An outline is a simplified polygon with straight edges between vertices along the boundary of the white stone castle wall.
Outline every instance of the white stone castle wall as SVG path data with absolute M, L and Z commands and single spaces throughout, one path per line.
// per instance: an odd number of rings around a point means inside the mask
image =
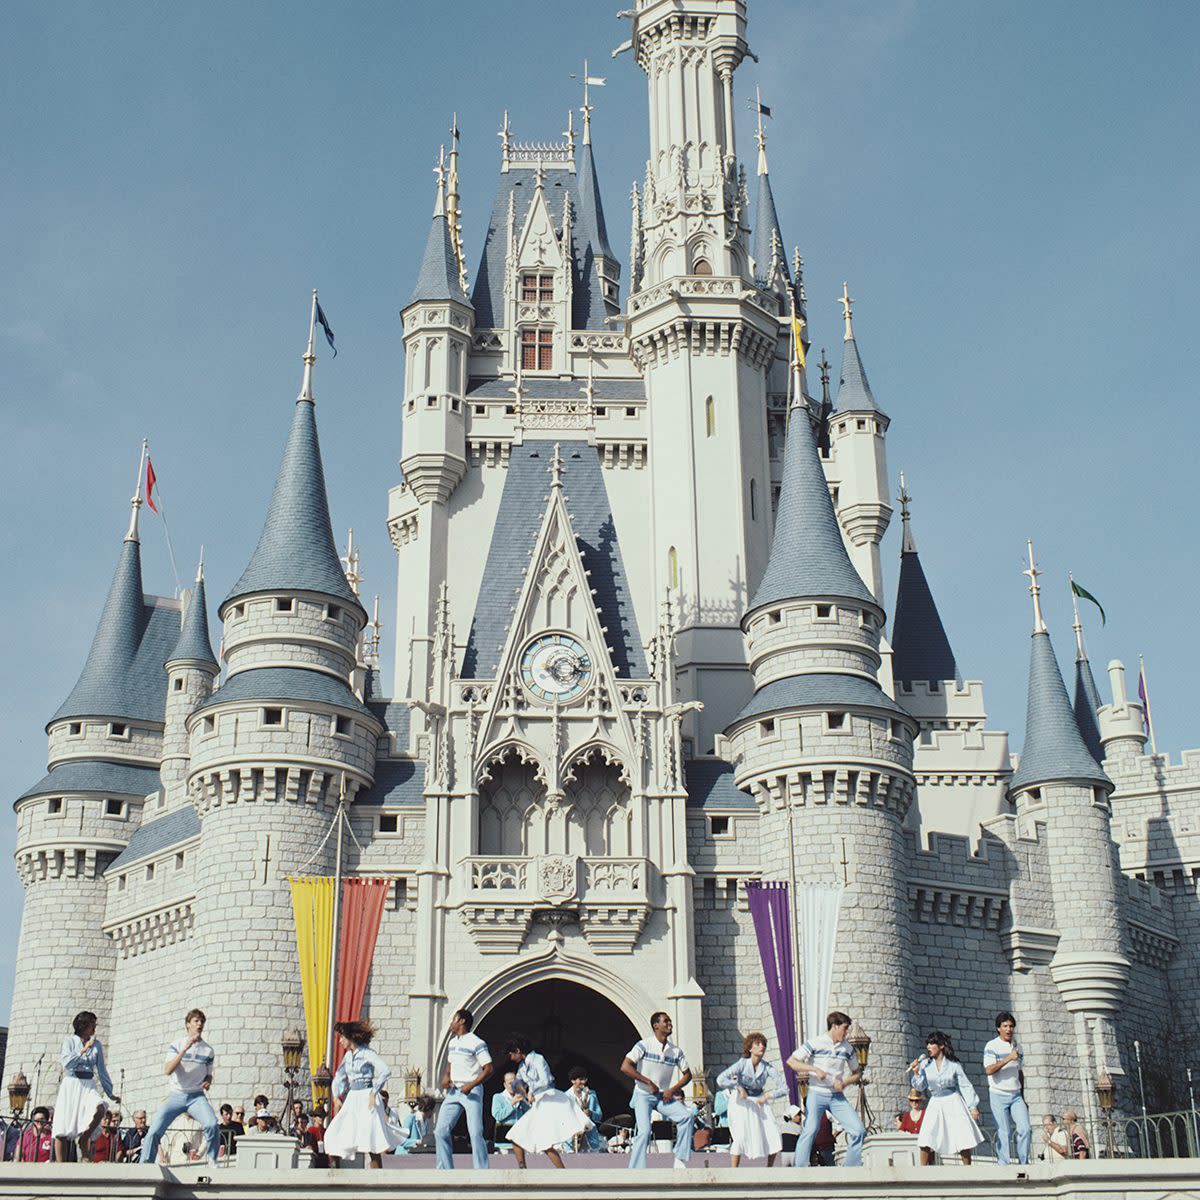
M 50 766 L 74 759 L 110 759 L 157 767 L 161 756 L 162 739 L 161 726 L 127 721 L 115 722 L 126 730 L 121 736 L 110 733 L 114 722 L 107 719 L 102 720 L 81 718 L 55 722 L 48 730 L 48 761 Z M 79 734 L 71 732 L 76 725 L 80 730 Z

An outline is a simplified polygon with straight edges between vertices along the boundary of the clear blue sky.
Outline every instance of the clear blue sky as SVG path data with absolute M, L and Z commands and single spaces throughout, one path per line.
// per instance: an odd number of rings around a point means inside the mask
M 366 595 L 383 594 L 386 656 L 393 652 L 394 558 L 385 530 L 386 490 L 398 480 L 402 356 L 397 313 L 408 297 L 428 227 L 436 152 L 456 108 L 461 126 L 466 248 L 476 263 L 498 167 L 497 127 L 509 107 L 516 137 L 555 138 L 580 94 L 570 75 L 587 55 L 609 85 L 595 94 L 594 137 L 610 231 L 620 254 L 628 244 L 628 187 L 644 171 L 645 81 L 629 56 L 607 58 L 628 30 L 608 2 L 414 4 L 73 4 L 12 0 L 0 49 L 4 168 L 0 173 L 0 405 L 4 474 L 3 766 L 10 799 L 44 772 L 44 727 L 81 669 L 125 528 L 140 436 L 149 435 L 184 579 L 204 542 L 214 601 L 236 580 L 256 541 L 300 377 L 310 287 L 319 286 L 341 353 L 317 364 L 318 415 L 336 529 L 354 526 L 362 544 Z M 1022 738 L 1029 607 L 1021 572 L 1025 536 L 1035 537 L 1055 647 L 1071 670 L 1067 569 L 1106 603 L 1108 628 L 1086 616 L 1102 694 L 1106 661 L 1146 654 L 1162 748 L 1200 745 L 1192 697 L 1200 666 L 1195 630 L 1198 404 L 1191 326 L 1200 307 L 1196 214 L 1200 209 L 1200 7 L 1189 3 L 756 1 L 751 4 L 751 60 L 736 75 L 742 157 L 754 173 L 748 98 L 758 83 L 774 112 L 768 153 L 785 239 L 803 249 L 813 340 L 841 361 L 837 296 L 846 278 L 856 299 L 856 334 L 876 396 L 891 417 L 889 465 L 908 474 L 920 553 L 965 675 L 985 680 L 992 724 Z M 22 890 L 10 866 L 0 866 L 0 894 L 11 916 L 0 942 L 0 1015 L 7 1012 Z M 152 515 L 143 536 L 147 590 L 174 590 L 164 543 Z M 898 529 L 884 543 L 889 595 L 894 590 Z M 13 842 L 11 820 L 0 823 L 5 862 Z

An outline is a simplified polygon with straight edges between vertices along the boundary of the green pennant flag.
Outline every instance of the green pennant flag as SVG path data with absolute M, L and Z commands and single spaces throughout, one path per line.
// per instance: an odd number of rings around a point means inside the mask
M 1102 625 L 1106 625 L 1106 618 L 1104 609 L 1098 600 L 1089 592 L 1071 578 L 1070 583 L 1073 594 L 1094 604 L 1099 611 L 1102 621 Z

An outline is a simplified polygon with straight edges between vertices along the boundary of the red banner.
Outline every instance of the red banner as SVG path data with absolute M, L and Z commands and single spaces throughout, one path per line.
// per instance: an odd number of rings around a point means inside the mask
M 334 1021 L 351 1021 L 359 1018 L 372 964 L 374 951 L 391 879 L 351 879 L 343 881 L 341 904 L 337 989 Z M 333 1069 L 337 1069 L 344 1052 L 335 1041 Z

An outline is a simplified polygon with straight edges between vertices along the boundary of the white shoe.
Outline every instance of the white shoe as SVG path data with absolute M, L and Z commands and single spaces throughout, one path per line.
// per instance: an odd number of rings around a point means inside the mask
M 673 1163 L 674 1169 L 688 1169 L 688 1163 L 682 1160 L 676 1158 Z

